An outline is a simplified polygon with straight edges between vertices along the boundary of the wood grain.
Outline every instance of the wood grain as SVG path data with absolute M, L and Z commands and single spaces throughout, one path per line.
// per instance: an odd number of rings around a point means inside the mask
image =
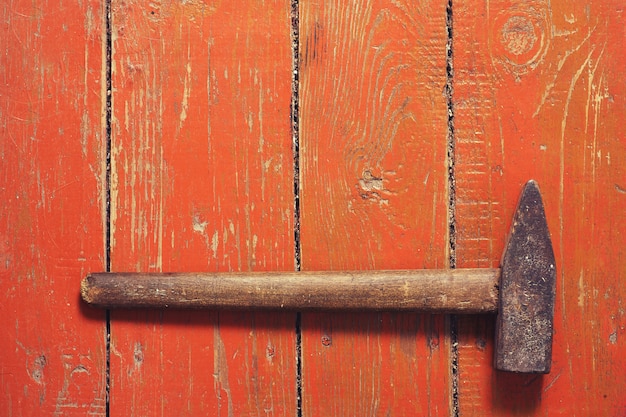
M 93 306 L 111 308 L 193 308 L 239 310 L 301 310 L 385 311 L 396 310 L 438 313 L 492 313 L 498 311 L 498 288 L 500 269 L 458 269 L 454 270 L 378 271 L 270 272 L 244 273 L 94 273 L 86 277 L 81 284 L 82 299 Z
M 459 326 L 460 414 L 469 416 L 540 415 L 622 415 L 626 414 L 624 369 L 625 287 L 621 284 L 624 274 L 624 249 L 626 196 L 624 192 L 625 92 L 626 60 L 624 56 L 624 6 L 620 2 L 604 1 L 580 3 L 561 1 L 461 1 L 454 1 L 454 112 L 456 144 L 456 254 L 459 267 L 487 267 L 497 265 L 503 245 L 502 237 L 516 201 L 516 191 L 529 177 L 537 180 L 541 187 L 556 254 L 557 288 L 553 366 L 550 376 L 528 378 L 494 372 L 491 364 L 493 327 L 482 321 L 462 320 Z
M 103 312 L 82 310 L 77 288 L 84 274 L 104 268 L 105 241 L 104 236 L 104 125 L 102 115 L 106 84 L 103 74 L 103 12 L 101 2 L 87 1 L 70 5 L 60 1 L 38 2 L 15 0 L 6 2 L 0 7 L 0 198 L 0 372 L 0 414 L 5 416 L 30 415 L 105 416 L 105 316 Z
M 459 321 L 459 414 L 463 416 L 538 415 L 626 415 L 624 276 L 626 190 L 624 157 L 626 77 L 624 6 L 621 1 L 453 0 L 455 252 L 457 267 L 497 268 L 520 186 L 532 177 L 541 185 L 557 257 L 557 310 L 553 370 L 548 376 L 523 377 L 493 371 L 493 323 L 483 317 Z M 245 271 L 294 269 L 293 179 L 290 122 L 292 64 L 289 1 L 209 2 L 112 1 L 113 87 L 111 217 L 112 269 L 138 271 Z M 105 2 L 9 1 L 0 8 L 0 152 L 2 167 L 0 246 L 0 411 L 7 415 L 106 415 L 106 326 L 103 312 L 81 307 L 77 285 L 87 273 L 104 270 L 106 253 L 106 45 Z M 439 268 L 448 267 L 446 133 L 446 1 L 357 1 L 300 2 L 300 98 L 302 222 L 302 268 L 308 270 Z M 296 415 L 296 315 L 288 313 L 158 312 L 113 312 L 111 326 L 111 415 Z M 355 314 L 304 314 L 302 318 L 303 415 L 450 415 L 454 410 L 447 330 L 443 316 L 389 313 Z
M 113 1 L 113 24 L 112 229 L 112 270 L 117 271 L 215 271 L 294 270 L 293 217 L 293 169 L 290 118 L 291 89 L 290 6 L 289 1 L 261 2 L 191 1 L 174 3 L 164 2 Z M 283 415 L 296 414 L 295 314 L 160 312 L 148 311 L 144 313 L 112 312 L 111 379 L 111 415 Z
M 447 240 L 446 100 L 443 93 L 446 81 L 446 1 L 411 2 L 399 1 L 323 1 L 319 2 L 300 2 L 300 83 L 301 245 L 303 270 L 346 270 L 363 269 L 442 268 L 447 265 Z M 302 319 L 302 340 L 303 416 L 389 415 L 447 415 L 449 403 L 449 374 L 448 347 L 443 317 L 380 313 L 376 314 L 303 314 Z

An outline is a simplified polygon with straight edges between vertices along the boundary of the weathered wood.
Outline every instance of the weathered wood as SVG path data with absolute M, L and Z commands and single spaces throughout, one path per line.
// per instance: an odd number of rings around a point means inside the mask
M 575 2 L 564 0 L 485 1 L 454 0 L 454 131 L 456 139 L 456 254 L 458 267 L 486 267 L 498 265 L 517 198 L 516 191 L 528 178 L 535 178 L 541 186 L 556 257 L 557 283 L 552 371 L 549 376 L 521 376 L 493 371 L 492 361 L 494 329 L 490 321 L 461 318 L 459 324 L 459 415 L 468 416 L 625 415 L 626 323 L 626 288 L 624 284 L 626 249 L 626 175 L 625 140 L 626 92 L 625 15 L 623 2 L 610 0 Z
M 111 308 L 126 307 L 245 309 L 330 310 L 406 310 L 410 311 L 484 313 L 497 312 L 499 269 L 450 270 L 321 272 L 270 273 L 272 272 L 215 274 L 187 273 L 151 274 L 134 273 L 92 274 L 83 281 L 81 291 L 84 300 L 94 306 Z
M 301 269 L 311 270 L 439 269 L 447 266 L 447 205 L 448 173 L 446 167 L 447 110 L 444 92 L 446 83 L 446 0 L 411 1 L 401 0 L 340 1 L 300 1 L 300 78 L 299 101 L 300 107 Z M 302 313 L 302 416 L 378 416 L 449 415 L 449 348 L 443 316 L 389 313 L 328 314 Z
M 223 271 L 294 270 L 293 217 L 293 159 L 290 114 L 292 75 L 290 2 L 286 0 L 148 2 L 135 0 L 112 0 L 113 69 L 112 177 L 111 202 L 111 267 L 113 271 Z M 134 416 L 224 416 L 263 415 L 270 410 L 276 416 L 296 416 L 296 342 L 294 313 L 146 311 L 112 311 L 111 317 L 111 415 Z
M 104 76 L 104 2 L 92 0 L 77 2 L 13 0 L 1 2 L 0 10 L 0 192 L 0 385 L 0 414 L 4 416 L 104 416 L 106 407 L 106 328 L 104 312 L 85 310 L 75 292 L 83 273 L 105 269 L 104 213 L 105 209 L 105 124 L 102 116 L 106 94 L 106 80 Z

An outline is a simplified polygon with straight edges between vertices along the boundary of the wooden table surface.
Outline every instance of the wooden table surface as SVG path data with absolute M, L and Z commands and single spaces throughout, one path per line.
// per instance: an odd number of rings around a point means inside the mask
M 503 0 L 201 1 L 86 0 L 81 2 L 8 0 L 0 9 L 0 173 L 0 415 L 111 416 L 626 416 L 626 249 L 626 30 L 623 1 Z M 557 262 L 557 295 L 553 368 L 551 374 L 526 376 L 496 372 L 492 366 L 494 319 L 490 316 L 452 316 L 403 313 L 293 313 L 189 311 L 104 311 L 87 308 L 79 299 L 79 283 L 87 273 L 99 271 L 294 271 L 497 267 L 522 185 L 532 177 L 541 186 Z

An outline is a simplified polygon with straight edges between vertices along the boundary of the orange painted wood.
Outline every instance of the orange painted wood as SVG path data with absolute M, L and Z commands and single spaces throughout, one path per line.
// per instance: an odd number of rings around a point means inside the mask
M 300 83 L 301 243 L 303 270 L 326 270 L 425 268 L 444 268 L 447 264 L 447 240 L 446 100 L 443 93 L 446 81 L 446 3 L 442 1 L 416 3 L 391 1 L 363 2 L 300 2 Z M 302 315 L 302 340 L 303 416 L 395 415 L 449 415 L 449 349 L 443 316 L 404 314 L 307 314 Z
M 626 164 L 624 160 L 626 99 L 624 81 L 626 74 L 624 4 L 617 1 L 575 2 L 561 1 L 461 1 L 454 1 L 454 113 L 456 145 L 456 255 L 458 267 L 484 267 L 497 266 L 510 220 L 522 185 L 529 178 L 537 179 L 542 191 L 557 262 L 557 292 L 552 373 L 544 376 L 519 376 L 495 372 L 492 367 L 493 325 L 482 320 L 462 319 L 459 325 L 459 414 L 468 416 L 551 415 L 626 415 L 625 313 L 626 288 L 623 284 L 626 226 Z
M 624 250 L 626 195 L 624 152 L 626 76 L 624 6 L 619 0 L 587 2 L 454 0 L 455 254 L 457 267 L 496 267 L 522 183 L 533 177 L 541 185 L 557 257 L 557 320 L 552 374 L 541 376 L 517 376 L 493 371 L 493 324 L 487 317 L 459 319 L 459 414 L 464 416 L 537 415 L 625 415 L 626 411 L 624 369 Z M 154 3 L 113 1 L 112 266 L 117 271 L 185 271 L 294 270 L 291 122 L 290 2 L 211 2 Z M 0 153 L 2 160 L 0 251 L 0 413 L 8 415 L 105 415 L 105 322 L 103 312 L 86 308 L 79 302 L 79 282 L 87 273 L 105 269 L 105 12 L 101 3 L 36 3 L 13 0 L 0 9 Z M 445 70 L 445 2 L 301 2 L 300 87 L 302 269 L 446 268 L 447 201 Z M 113 312 L 111 326 L 111 415 L 296 415 L 296 318 L 293 313 Z M 303 415 L 448 415 L 453 412 L 448 335 L 444 317 L 407 314 L 306 314 L 302 316 Z
M 113 62 L 112 267 L 113 271 L 245 271 L 294 269 L 293 219 L 293 166 L 290 116 L 291 84 L 290 2 L 286 1 L 148 3 L 135 1 L 113 1 Z M 292 415 L 296 414 L 295 314 L 168 312 L 112 312 L 111 415 Z
M 0 414 L 4 416 L 57 415 L 72 416 L 105 415 L 105 316 L 103 312 L 84 309 L 76 288 L 86 273 L 104 268 L 105 243 L 103 230 L 104 186 L 104 124 L 101 118 L 105 93 L 102 56 L 103 11 L 100 2 L 88 1 L 70 5 L 60 1 L 38 2 L 16 0 L 4 3 L 0 11 L 0 190 Z

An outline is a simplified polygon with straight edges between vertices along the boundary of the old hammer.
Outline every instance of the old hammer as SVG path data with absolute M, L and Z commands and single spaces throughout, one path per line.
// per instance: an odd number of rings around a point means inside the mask
M 495 367 L 500 370 L 525 373 L 549 373 L 551 366 L 556 270 L 553 251 L 539 188 L 534 181 L 529 181 L 524 188 L 516 210 L 500 268 L 480 269 L 414 270 L 333 272 L 162 273 L 92 273 L 81 282 L 81 293 L 84 301 L 94 306 L 109 308 L 191 308 L 236 309 L 344 310 L 404 310 L 441 313 L 497 313 L 495 345 Z

